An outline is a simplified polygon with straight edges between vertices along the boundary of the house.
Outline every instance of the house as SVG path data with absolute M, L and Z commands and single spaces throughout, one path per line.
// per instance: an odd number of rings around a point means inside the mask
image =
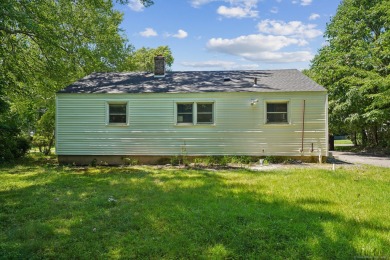
M 56 151 L 60 163 L 90 164 L 93 160 L 116 164 L 123 163 L 123 158 L 133 158 L 145 163 L 153 163 L 164 157 L 185 155 L 189 157 L 217 155 L 243 155 L 260 157 L 271 156 L 281 156 L 305 158 L 315 158 L 328 155 L 328 134 L 327 93 L 325 89 L 297 70 L 215 71 L 167 72 L 162 64 L 158 65 L 161 59 L 156 59 L 156 73 L 94 73 L 70 85 L 56 94 Z

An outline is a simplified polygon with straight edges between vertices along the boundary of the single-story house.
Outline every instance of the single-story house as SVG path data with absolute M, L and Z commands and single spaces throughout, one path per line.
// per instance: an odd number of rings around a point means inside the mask
M 327 90 L 297 70 L 291 69 L 279 70 L 229 71 L 200 71 L 166 72 L 164 66 L 158 63 L 165 61 L 159 56 L 156 60 L 156 73 L 141 73 L 137 72 L 121 73 L 94 73 L 70 85 L 56 94 L 56 151 L 60 163 L 90 164 L 93 160 L 116 164 L 123 163 L 123 158 L 133 158 L 145 163 L 153 163 L 164 157 L 184 155 L 188 157 L 219 155 L 243 155 L 259 157 L 274 156 L 309 158 L 328 155 L 328 112 Z

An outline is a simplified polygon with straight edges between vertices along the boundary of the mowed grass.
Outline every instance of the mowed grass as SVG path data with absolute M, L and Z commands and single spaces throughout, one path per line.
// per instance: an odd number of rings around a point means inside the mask
M 233 169 L 221 170 L 164 168 L 135 166 L 131 167 L 89 167 L 85 168 L 60 166 L 47 162 L 28 160 L 20 164 L 0 166 L 0 258 L 7 259 L 176 259 L 350 259 L 362 257 L 390 257 L 390 169 L 369 167 L 357 167 L 339 168 L 335 171 L 308 167 L 268 171 L 252 171 L 244 169 Z
M 353 142 L 350 140 L 344 139 L 346 140 L 335 140 L 334 143 L 336 145 L 353 145 Z

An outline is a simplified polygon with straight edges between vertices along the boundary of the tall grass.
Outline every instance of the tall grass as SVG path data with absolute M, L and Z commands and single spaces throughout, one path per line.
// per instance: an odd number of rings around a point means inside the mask
M 89 167 L 85 168 L 58 166 L 49 162 L 28 161 L 23 163 L 0 167 L 0 258 L 9 259 L 27 258 L 32 259 L 105 259 L 109 258 L 162 259 L 325 259 L 350 259 L 356 257 L 390 257 L 390 169 L 369 167 L 354 167 L 342 168 L 335 171 L 299 168 L 259 172 L 242 169 L 233 170 L 189 169 L 146 167 Z

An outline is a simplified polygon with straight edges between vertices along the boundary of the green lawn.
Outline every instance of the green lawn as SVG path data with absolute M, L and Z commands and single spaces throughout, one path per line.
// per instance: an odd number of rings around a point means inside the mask
M 335 140 L 334 143 L 336 145 L 348 145 L 346 144 L 350 145 L 353 145 L 353 142 L 350 140 Z
M 114 259 L 118 258 L 155 259 L 348 259 L 371 256 L 390 257 L 390 169 L 367 167 L 339 168 L 335 171 L 312 168 L 302 168 L 258 172 L 242 169 L 215 170 L 144 167 L 140 166 L 83 168 L 58 166 L 49 162 L 27 160 L 17 165 L 0 166 L 0 258 L 7 259 L 48 259 Z

